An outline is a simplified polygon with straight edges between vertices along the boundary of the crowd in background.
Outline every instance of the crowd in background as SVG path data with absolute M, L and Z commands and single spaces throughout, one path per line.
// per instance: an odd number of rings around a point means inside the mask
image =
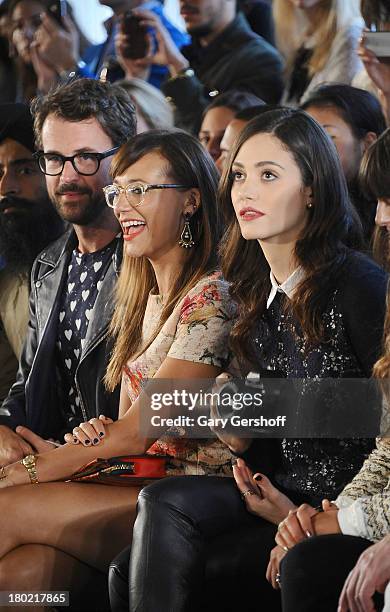
M 388 300 L 390 201 L 390 9 L 387 0 L 179 0 L 185 32 L 172 23 L 161 0 L 98 0 L 112 9 L 105 42 L 93 45 L 80 28 L 69 2 L 46 0 L 3 0 L 0 9 L 0 484 L 0 511 L 5 519 L 0 531 L 0 591 L 71 591 L 71 611 L 183 612 L 236 609 L 293 612 L 390 612 L 390 458 L 388 412 L 390 349 L 390 312 Z M 211 426 L 207 439 L 191 438 L 184 427 L 156 432 L 139 426 L 154 382 L 176 380 L 195 388 L 200 380 L 215 380 L 218 388 L 235 377 L 244 380 L 250 371 L 262 378 L 305 381 L 292 397 L 297 418 L 312 434 L 293 438 L 241 436 Z M 329 417 L 350 407 L 344 396 L 330 398 L 312 381 L 379 378 L 382 396 L 367 395 L 367 411 L 377 435 L 363 435 L 357 405 L 352 405 L 357 435 L 321 436 Z M 149 486 L 124 486 L 115 457 L 138 456 L 164 462 L 164 477 Z

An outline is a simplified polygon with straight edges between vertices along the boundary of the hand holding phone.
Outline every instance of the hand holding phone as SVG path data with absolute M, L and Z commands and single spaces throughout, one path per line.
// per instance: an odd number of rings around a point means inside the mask
M 127 11 L 122 16 L 120 23 L 120 28 L 121 34 L 125 35 L 128 43 L 122 46 L 122 52 L 123 56 L 128 59 L 140 59 L 145 58 L 148 54 L 150 45 L 147 26 L 141 25 L 142 17 L 134 14 L 132 11 Z
M 380 32 L 366 32 L 364 35 L 364 46 L 368 49 L 372 51 L 378 58 L 390 58 L 390 31 L 386 32 Z

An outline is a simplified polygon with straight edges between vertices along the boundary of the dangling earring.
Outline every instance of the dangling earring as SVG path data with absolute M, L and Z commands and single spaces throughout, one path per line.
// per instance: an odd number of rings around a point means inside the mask
M 187 212 L 184 216 L 185 221 L 183 229 L 180 238 L 178 245 L 182 247 L 185 248 L 191 248 L 193 247 L 195 243 L 194 243 L 189 222 L 191 215 Z

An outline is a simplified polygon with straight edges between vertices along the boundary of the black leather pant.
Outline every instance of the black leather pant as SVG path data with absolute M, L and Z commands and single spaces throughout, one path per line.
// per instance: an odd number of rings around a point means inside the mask
M 270 551 L 274 546 L 275 526 L 249 514 L 232 479 L 201 476 L 187 476 L 164 479 L 145 488 L 140 494 L 137 517 L 134 528 L 129 577 L 130 611 L 135 612 L 187 612 L 213 610 L 213 612 L 235 610 L 277 612 L 280 608 L 280 594 L 272 589 L 265 578 Z M 117 583 L 118 567 L 117 562 L 112 569 L 110 583 L 112 612 L 124 611 L 127 607 L 120 595 Z M 119 571 L 123 578 L 126 559 L 126 552 Z
M 346 578 L 355 565 L 361 553 L 373 543 L 361 538 L 339 534 L 320 536 L 305 540 L 296 546 L 286 555 L 281 565 L 282 612 L 336 612 L 339 598 Z M 383 596 L 375 596 L 376 610 L 382 610 L 383 604 Z

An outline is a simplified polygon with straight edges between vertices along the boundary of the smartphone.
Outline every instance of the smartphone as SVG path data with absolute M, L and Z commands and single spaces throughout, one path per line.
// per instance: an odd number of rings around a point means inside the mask
M 140 59 L 146 57 L 149 49 L 148 30 L 146 26 L 140 25 L 140 21 L 142 21 L 142 17 L 133 14 L 132 11 L 127 11 L 122 15 L 120 25 L 121 33 L 127 35 L 128 43 L 123 49 L 122 53 L 125 58 L 134 59 Z
M 66 0 L 53 0 L 49 5 L 48 10 L 50 15 L 57 21 L 59 25 L 63 27 L 63 17 L 67 15 L 67 5 Z
M 382 57 L 389 58 L 390 56 L 390 31 L 383 32 L 366 32 L 364 35 L 364 45 L 374 53 L 378 58 Z

